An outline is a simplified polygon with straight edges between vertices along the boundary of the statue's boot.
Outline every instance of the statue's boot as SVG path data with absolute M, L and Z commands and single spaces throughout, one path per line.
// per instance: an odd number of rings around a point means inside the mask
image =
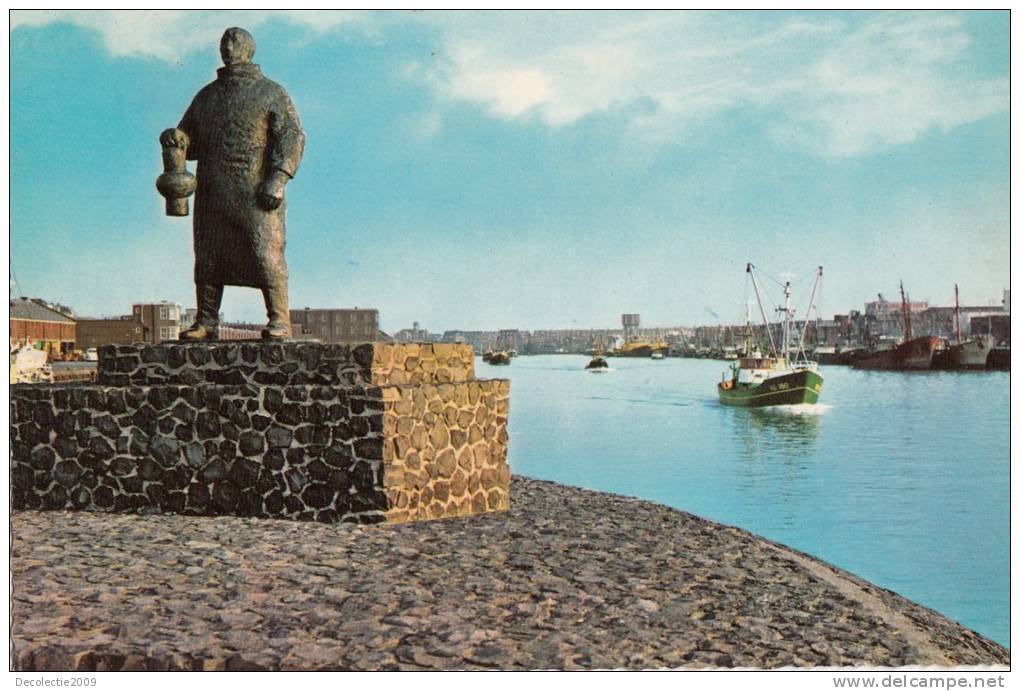
M 267 327 L 261 333 L 263 340 L 283 340 L 291 337 L 291 327 L 289 315 L 288 292 L 286 281 L 279 284 L 262 289 L 269 321 Z
M 218 333 L 219 311 L 224 289 L 222 285 L 207 285 L 197 284 L 196 288 L 198 313 L 195 324 L 179 334 L 179 341 L 210 341 L 218 339 Z

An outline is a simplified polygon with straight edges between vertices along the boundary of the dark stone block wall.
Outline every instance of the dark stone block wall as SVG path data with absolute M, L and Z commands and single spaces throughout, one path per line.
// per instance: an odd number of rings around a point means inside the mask
M 229 359 L 222 343 L 157 347 L 165 354 L 180 352 L 192 368 L 164 363 L 146 346 L 111 346 L 102 353 L 101 370 L 108 375 L 112 363 L 133 362 L 127 376 L 154 378 L 201 371 L 206 380 L 193 385 L 112 386 L 108 385 L 19 385 L 11 388 L 12 495 L 15 509 L 76 509 L 146 513 L 256 516 L 304 520 L 373 522 L 416 520 L 508 508 L 507 426 L 509 381 L 473 379 L 461 382 L 393 385 L 351 384 L 206 384 L 224 371 L 241 373 L 246 352 L 259 353 L 248 381 L 267 370 L 279 375 L 289 359 L 277 363 L 258 360 L 264 353 L 276 357 L 261 344 L 236 344 Z M 338 352 L 320 344 L 300 344 L 320 347 L 318 363 L 327 362 L 336 379 L 384 380 L 396 371 L 400 381 L 417 374 L 437 380 L 441 370 L 462 377 L 463 348 L 437 349 L 425 344 L 403 350 L 400 345 L 368 344 Z M 304 361 L 293 375 L 313 369 Z
M 111 386 L 206 383 L 271 385 L 324 384 L 341 385 L 420 384 L 462 382 L 474 380 L 474 356 L 470 344 L 401 344 L 367 343 L 350 345 L 317 343 L 214 342 L 206 344 L 165 343 L 157 345 L 137 344 L 104 346 L 99 352 L 98 383 Z

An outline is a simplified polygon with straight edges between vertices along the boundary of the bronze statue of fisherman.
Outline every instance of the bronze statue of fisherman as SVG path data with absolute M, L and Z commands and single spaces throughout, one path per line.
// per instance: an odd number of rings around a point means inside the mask
M 262 289 L 269 321 L 261 336 L 271 341 L 290 337 L 285 240 L 285 186 L 296 173 L 303 151 L 305 137 L 296 111 L 285 89 L 263 76 L 258 65 L 252 63 L 255 41 L 246 30 L 234 27 L 226 30 L 219 47 L 224 66 L 217 71 L 217 79 L 198 92 L 177 127 L 162 132 L 165 172 L 156 185 L 167 198 L 167 214 L 187 215 L 187 195 L 196 187 L 194 179 L 184 170 L 184 158 L 197 161 L 197 178 L 193 232 L 198 316 L 194 325 L 179 334 L 182 341 L 215 340 L 218 336 L 219 310 L 225 285 L 247 286 Z

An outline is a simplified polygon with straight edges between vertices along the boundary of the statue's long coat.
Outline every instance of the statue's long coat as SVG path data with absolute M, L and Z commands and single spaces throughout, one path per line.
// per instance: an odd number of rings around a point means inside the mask
M 258 204 L 257 195 L 263 180 L 277 168 L 293 178 L 301 159 L 305 139 L 297 113 L 286 91 L 279 85 L 263 76 L 257 65 L 249 63 L 219 68 L 217 80 L 204 87 L 196 96 L 178 126 L 190 139 L 186 158 L 197 161 L 194 228 L 195 284 L 247 286 L 266 289 L 287 282 L 287 269 L 284 257 L 285 237 L 285 203 L 270 212 Z

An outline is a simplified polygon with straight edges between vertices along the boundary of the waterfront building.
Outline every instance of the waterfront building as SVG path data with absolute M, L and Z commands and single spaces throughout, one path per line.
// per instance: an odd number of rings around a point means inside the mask
M 945 307 L 932 307 L 922 312 L 914 321 L 914 331 L 922 334 L 954 339 L 956 335 L 956 309 L 954 305 Z M 984 322 L 982 318 L 1001 315 L 1005 312 L 1002 306 L 989 306 L 963 306 L 959 307 L 960 315 L 960 334 L 964 337 L 971 335 L 982 335 L 984 331 L 974 329 L 974 319 Z
M 394 335 L 396 342 L 433 342 L 441 340 L 441 336 L 435 334 L 431 334 L 425 329 L 420 328 L 419 322 L 414 321 L 412 327 L 399 330 Z
M 186 330 L 196 323 L 198 314 L 197 308 L 193 307 L 189 307 L 182 310 L 179 328 L 181 330 Z M 220 322 L 222 325 L 223 319 L 222 311 L 219 316 L 220 318 Z
M 183 318 L 181 304 L 163 301 L 158 303 L 134 303 L 130 314 L 101 318 L 79 318 L 75 348 L 82 350 L 120 343 L 160 343 L 166 341 L 177 341 Z
M 79 319 L 75 344 L 77 350 L 86 350 L 92 348 L 99 348 L 106 345 L 120 343 L 152 342 L 150 330 L 133 314 L 109 318 L 85 319 Z
M 178 340 L 180 330 L 182 309 L 180 304 L 163 301 L 159 303 L 136 303 L 132 305 L 132 316 L 148 329 L 149 337 L 146 342 L 158 343 Z
M 10 338 L 13 343 L 29 343 L 50 353 L 63 353 L 74 348 L 78 324 L 74 318 L 50 306 L 42 300 L 23 297 L 9 300 L 10 328 Z
M 500 329 L 496 336 L 496 350 L 503 351 L 508 351 L 512 350 L 519 351 L 525 346 L 528 341 L 528 334 L 517 329 Z
M 871 342 L 881 337 L 885 337 L 898 339 L 903 337 L 903 306 L 900 300 L 889 301 L 879 292 L 878 300 L 865 303 L 864 320 L 865 324 L 864 335 L 865 342 Z M 930 307 L 927 301 L 908 301 L 906 304 L 913 324 L 917 324 L 917 317 Z M 922 332 L 916 327 L 914 327 L 915 335 Z
M 379 310 L 372 308 L 307 308 L 290 310 L 292 327 L 300 326 L 303 336 L 317 339 L 329 343 L 345 343 L 365 341 L 386 340 L 391 337 L 379 332 Z
M 473 331 L 449 330 L 444 332 L 442 339 L 442 343 L 467 343 L 472 345 L 475 354 L 482 354 L 493 349 L 495 345 L 496 333 L 491 331 Z
M 973 316 L 970 321 L 970 336 L 981 336 L 990 334 L 997 344 L 1009 344 L 1011 339 L 1010 330 L 1010 314 L 990 314 L 986 315 Z

